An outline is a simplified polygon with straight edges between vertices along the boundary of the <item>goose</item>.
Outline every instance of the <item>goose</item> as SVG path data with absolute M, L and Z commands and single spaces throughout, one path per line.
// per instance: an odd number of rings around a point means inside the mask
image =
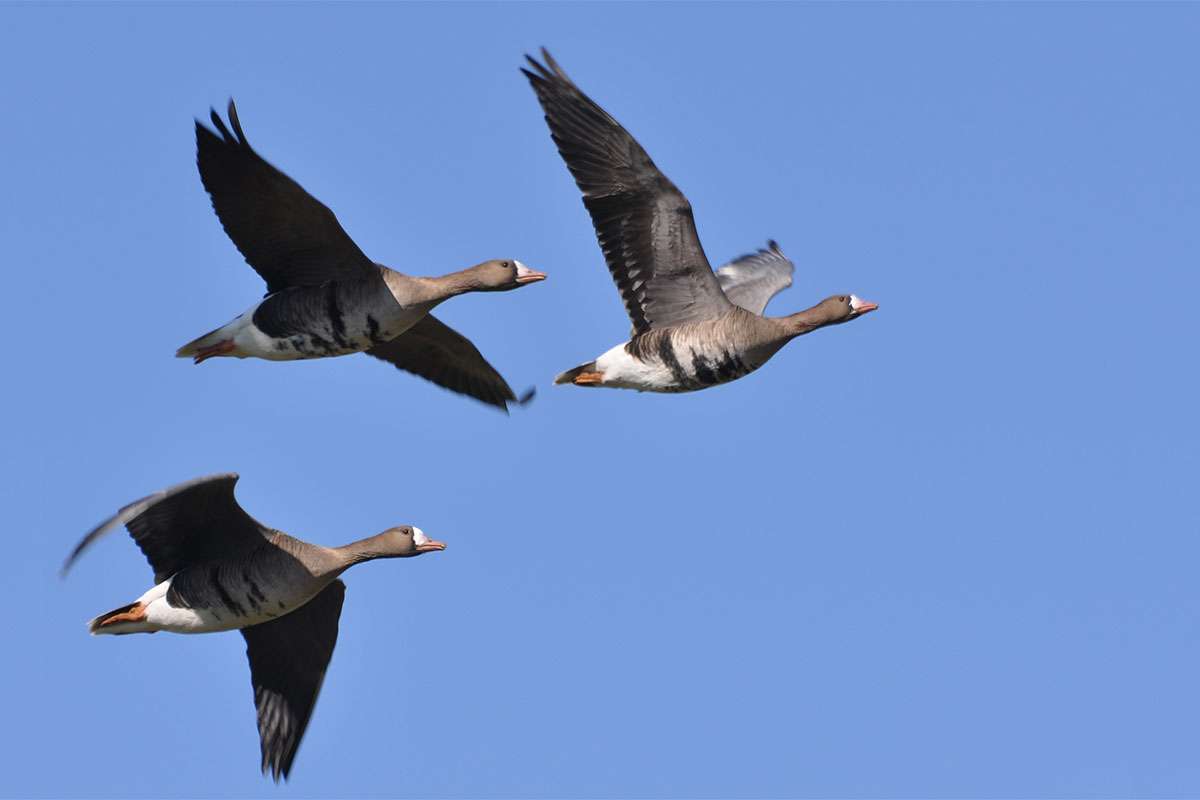
M 198 364 L 215 357 L 297 360 L 364 352 L 444 387 L 507 411 L 509 402 L 526 403 L 531 393 L 517 400 L 508 384 L 468 339 L 430 315 L 430 310 L 451 297 L 473 291 L 509 291 L 541 281 L 547 276 L 515 259 L 494 259 L 439 277 L 413 277 L 371 261 L 347 234 L 331 210 L 263 158 L 249 145 L 232 98 L 228 106 L 228 126 L 213 108 L 209 113 L 215 131 L 196 120 L 197 160 L 200 176 L 220 223 L 249 265 L 267 282 L 267 296 L 232 321 L 178 348 L 176 357 L 190 357 Z
M 64 576 L 85 549 L 120 524 L 126 527 L 154 570 L 154 586 L 134 601 L 93 618 L 87 626 L 93 635 L 169 632 L 191 634 L 239 630 L 245 638 L 256 707 L 263 773 L 270 771 L 275 781 L 287 778 L 319 692 L 336 642 L 346 585 L 338 577 L 351 566 L 373 559 L 411 557 L 445 549 L 445 544 L 428 538 L 420 528 L 405 524 L 341 547 L 328 548 L 305 542 L 261 524 L 243 510 L 233 495 L 238 474 L 230 473 L 197 478 L 166 489 L 129 504 L 84 536 L 61 568 Z
M 879 308 L 853 294 L 835 295 L 804 311 L 781 318 L 762 315 L 770 298 L 791 284 L 794 265 L 772 239 L 765 248 L 738 258 L 713 272 L 698 238 L 691 206 L 680 190 L 659 170 L 636 140 L 615 120 L 572 82 L 546 49 L 541 48 L 544 64 L 526 54 L 529 68 L 521 70 L 530 83 L 543 110 L 553 140 L 582 193 L 603 254 L 632 324 L 631 338 L 590 361 L 557 375 L 554 383 L 672 393 L 696 391 L 741 378 L 762 366 L 788 341 L 823 327 L 848 322 Z

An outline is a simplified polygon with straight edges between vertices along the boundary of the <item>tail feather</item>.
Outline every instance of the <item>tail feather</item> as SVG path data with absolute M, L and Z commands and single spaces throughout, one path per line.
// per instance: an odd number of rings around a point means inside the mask
M 139 602 L 134 602 L 105 613 L 90 620 L 88 626 L 89 633 L 94 635 L 103 634 L 118 634 L 139 632 L 143 629 L 139 623 L 126 620 L 111 621 L 115 617 L 126 615 L 138 608 Z M 127 630 L 133 625 L 138 625 L 138 630 Z
M 189 342 L 178 349 L 175 356 L 180 358 L 191 357 L 196 357 L 202 349 L 216 345 L 226 338 L 224 329 L 228 326 L 224 326 L 207 333 Z
M 597 371 L 596 364 L 594 360 L 561 373 L 553 380 L 556 385 L 560 384 L 573 383 L 576 377 L 586 372 L 593 372 Z

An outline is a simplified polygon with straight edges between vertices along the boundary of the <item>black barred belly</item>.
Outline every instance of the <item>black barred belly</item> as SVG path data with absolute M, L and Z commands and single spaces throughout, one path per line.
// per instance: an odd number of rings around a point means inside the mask
M 679 382 L 686 384 L 686 391 L 694 391 L 718 384 L 726 384 L 755 371 L 738 354 L 725 350 L 721 350 L 711 356 L 692 352 L 688 365 L 684 368 L 688 378 Z
M 695 391 L 735 380 L 752 372 L 756 367 L 749 364 L 738 354 L 728 349 L 717 349 L 707 352 L 695 352 L 689 345 L 673 342 L 668 330 L 646 333 L 629 343 L 626 348 L 633 356 L 642 360 L 657 360 L 670 372 L 673 379 L 672 385 L 662 389 L 669 392 L 682 392 Z
M 271 584 L 271 579 L 252 566 L 226 563 L 211 563 L 186 569 L 174 575 L 166 595 L 167 602 L 171 607 L 207 612 L 215 624 L 213 629 L 231 629 L 264 622 L 285 614 L 303 601 L 301 597 L 281 596 L 279 587 Z
M 284 290 L 268 297 L 255 309 L 252 320 L 257 328 L 275 340 L 273 346 L 279 354 L 294 353 L 296 358 L 317 358 L 359 352 L 389 339 L 378 320 L 370 314 L 348 312 L 345 295 L 334 282 L 317 287 L 307 287 Z
M 700 354 L 693 354 L 691 359 L 692 389 L 698 389 L 728 382 L 744 376 L 753 371 L 753 367 L 748 366 L 741 357 L 728 351 L 722 351 L 710 359 Z

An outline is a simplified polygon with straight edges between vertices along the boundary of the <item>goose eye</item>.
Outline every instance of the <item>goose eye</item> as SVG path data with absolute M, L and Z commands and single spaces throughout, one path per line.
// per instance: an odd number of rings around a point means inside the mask
M 509 261 L 505 261 L 503 262 L 502 262 L 501 266 L 506 269 L 510 267 L 510 263 Z

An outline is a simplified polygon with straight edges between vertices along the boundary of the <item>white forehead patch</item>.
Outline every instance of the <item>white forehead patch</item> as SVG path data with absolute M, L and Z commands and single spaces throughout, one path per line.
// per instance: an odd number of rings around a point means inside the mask
M 852 309 L 857 311 L 859 309 L 864 305 L 864 301 L 851 293 L 850 298 L 850 305 Z
M 518 260 L 514 259 L 513 261 L 514 265 L 518 268 L 518 270 L 528 269 L 528 267 Z
M 413 539 L 415 544 L 419 546 L 429 542 L 428 538 L 420 528 L 415 526 L 412 528 L 413 532 Z

